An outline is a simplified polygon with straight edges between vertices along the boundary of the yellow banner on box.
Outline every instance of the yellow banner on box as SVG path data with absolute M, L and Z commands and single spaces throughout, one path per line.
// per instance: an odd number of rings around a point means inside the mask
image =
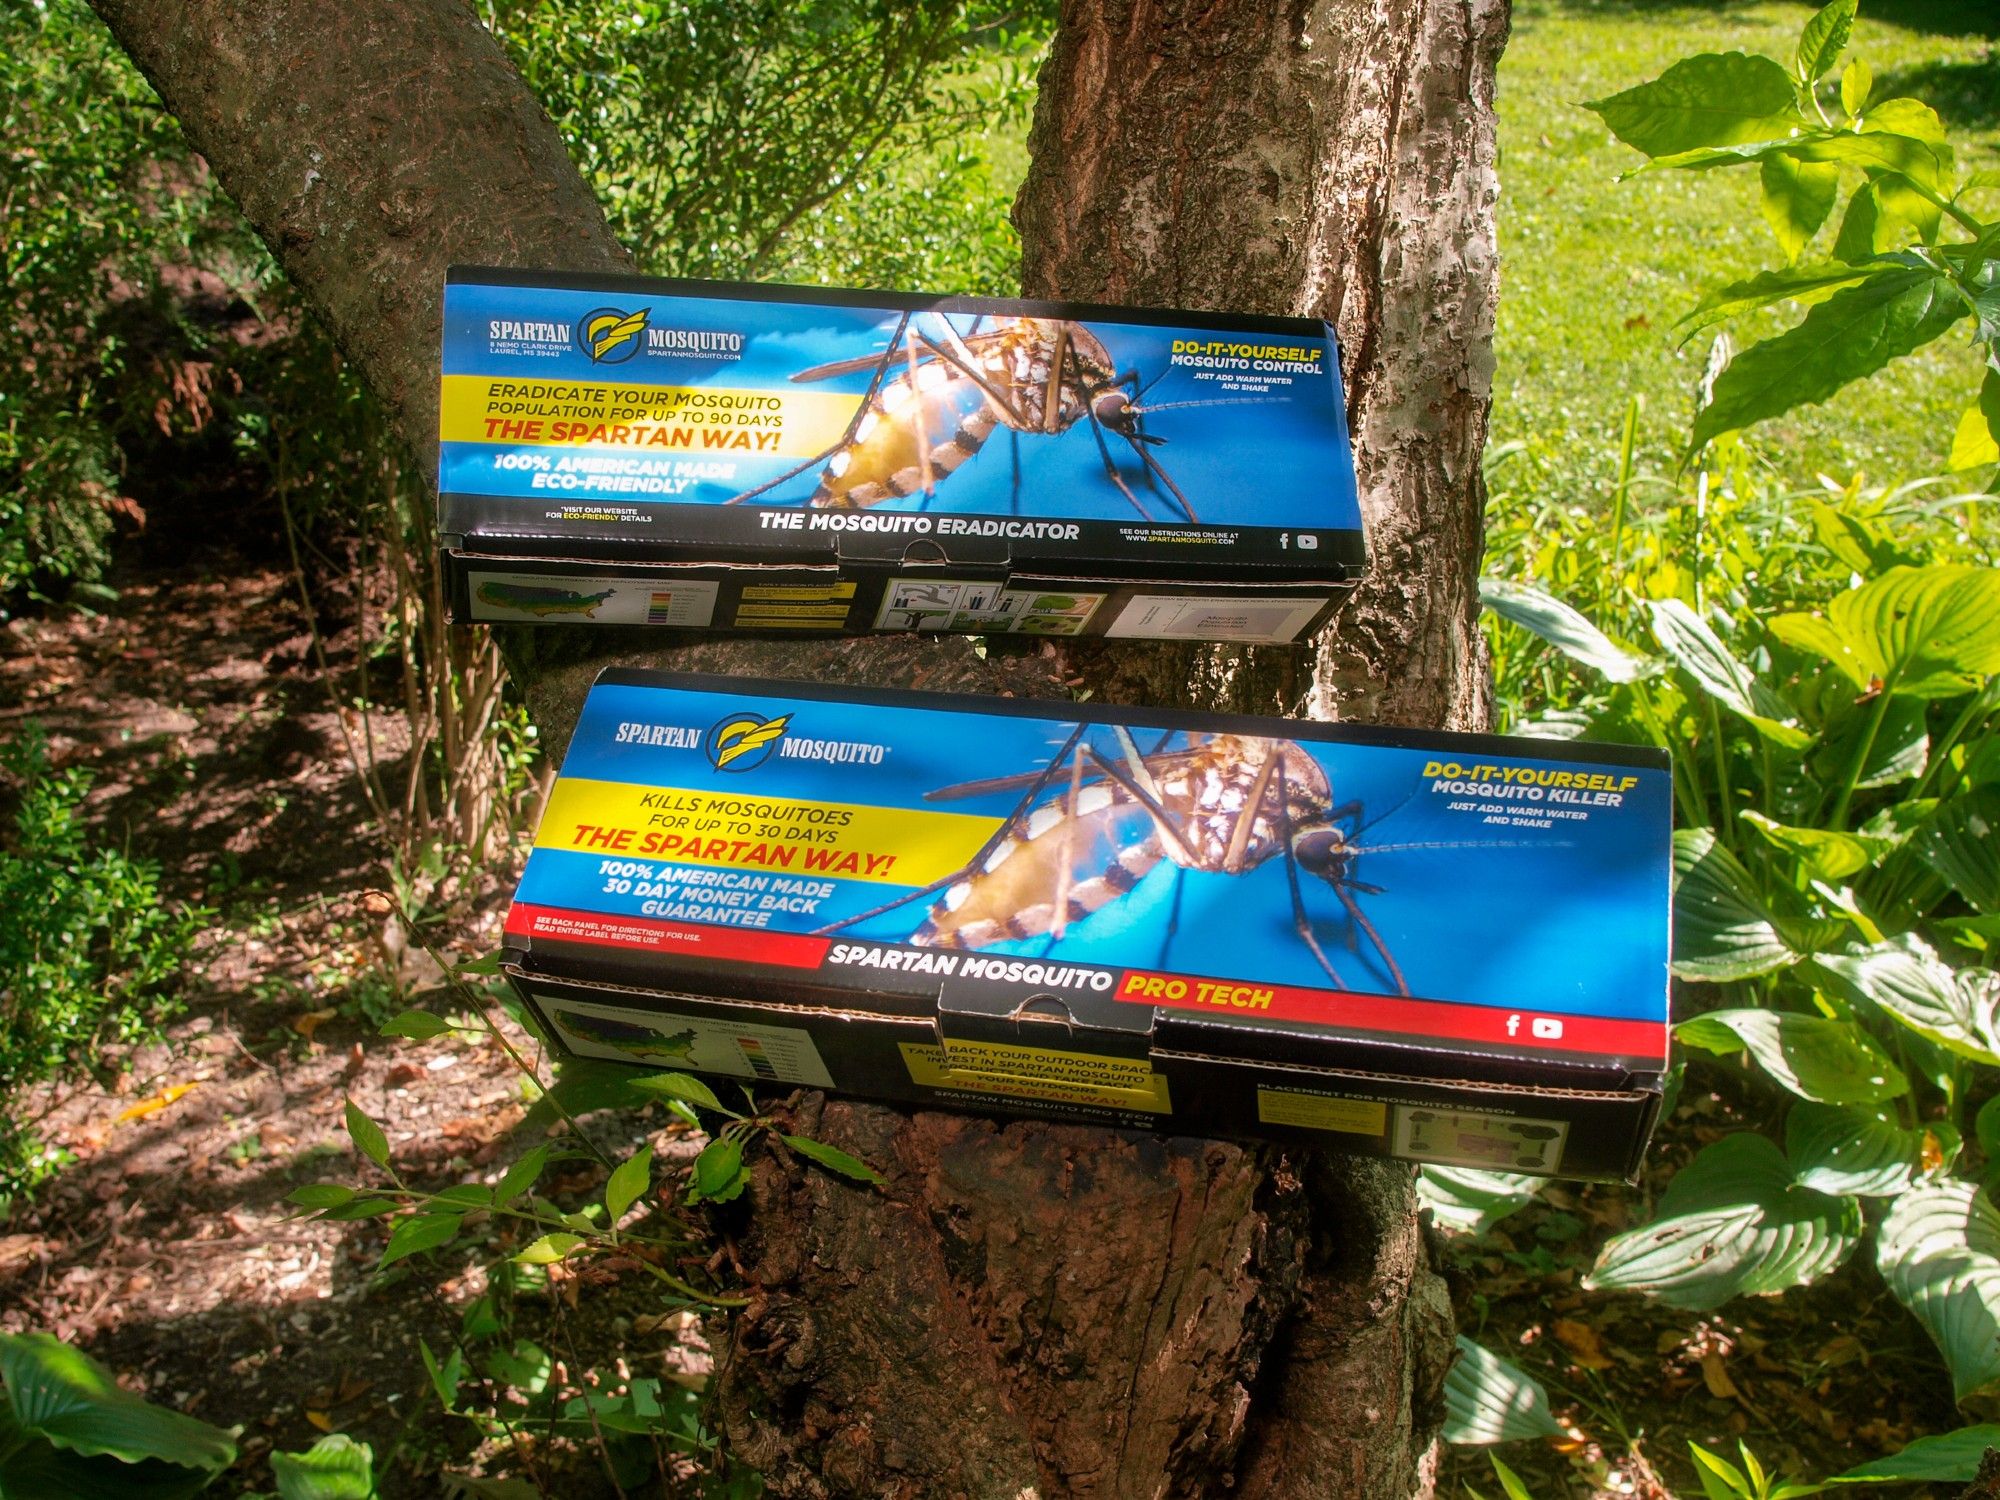
M 758 390 L 445 375 L 442 382 L 440 439 L 447 442 L 503 444 L 512 447 L 559 447 L 656 455 L 812 458 L 841 442 L 863 398 L 859 394 L 806 390 Z
M 953 1040 L 943 1047 L 914 1043 L 898 1043 L 911 1080 L 924 1087 L 961 1090 L 1000 1096 L 1094 1104 L 1158 1114 L 1172 1113 L 1167 1078 L 1153 1070 L 1149 1060 L 991 1042 Z
M 534 847 L 814 877 L 864 880 L 893 885 L 922 886 L 951 876 L 966 866 L 1005 820 L 949 812 L 875 807 L 736 793 L 664 788 L 565 777 L 556 782 Z

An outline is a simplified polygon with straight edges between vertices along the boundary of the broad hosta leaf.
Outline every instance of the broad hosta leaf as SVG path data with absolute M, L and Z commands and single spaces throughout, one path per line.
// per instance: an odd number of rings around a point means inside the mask
M 1797 856 L 1803 868 L 1814 878 L 1837 883 L 1857 874 L 1897 847 L 1899 839 L 1862 833 L 1850 833 L 1780 824 L 1750 809 L 1739 813 L 1739 821 L 1751 827 L 1773 845 Z
M 1524 1175 L 1426 1165 L 1419 1169 L 1417 1189 L 1421 1202 L 1432 1210 L 1434 1221 L 1445 1228 L 1477 1237 L 1534 1198 L 1544 1179 Z
M 1813 1280 L 1843 1264 L 1857 1243 L 1863 1223 L 1854 1199 L 1830 1197 L 1795 1184 L 1789 1164 L 1773 1143 L 1755 1132 L 1740 1132 L 1713 1143 L 1675 1177 L 1660 1200 L 1656 1221 L 1607 1241 L 1585 1283 L 1587 1287 L 1646 1291 L 1673 1305 L 1706 1311 L 1740 1294 L 1774 1292 Z
M 1785 1123 L 1786 1149 L 1799 1185 L 1832 1195 L 1891 1196 L 1902 1191 L 1920 1171 L 1925 1132 L 1901 1126 L 1893 1112 L 1866 1105 L 1835 1106 L 1802 1102 L 1791 1109 Z
M 1750 977 L 1788 966 L 1801 956 L 1784 939 L 1759 897 L 1749 873 L 1708 829 L 1679 830 L 1674 836 L 1674 910 L 1673 973 L 1686 980 L 1720 982 Z
M 1843 287 L 1857 284 L 1878 273 L 1881 267 L 1830 261 L 1761 272 L 1750 278 L 1729 284 L 1709 294 L 1677 324 L 1688 336 L 1729 318 L 1785 300 L 1809 304 L 1821 301 Z
M 1736 658 L 1705 620 L 1677 598 L 1651 605 L 1652 628 L 1661 647 L 1703 689 L 1769 739 L 1789 749 L 1801 749 L 1810 742 L 1810 734 L 1798 726 L 1793 711 Z
M 1553 1416 L 1545 1389 L 1531 1375 L 1461 1335 L 1457 1340 L 1458 1355 L 1446 1380 L 1446 1418 L 1442 1435 L 1451 1444 L 1482 1445 L 1534 1438 L 1559 1437 L 1566 1434 Z
M 1788 614 L 1774 617 L 1770 628 L 1784 641 L 1827 657 L 1859 688 L 1867 689 L 1879 680 L 1892 693 L 1925 698 L 1949 697 L 1978 687 L 1984 677 L 2000 670 L 2000 570 L 1948 563 L 1929 567 L 1898 567 L 1832 600 L 1821 615 Z
M 1611 641 L 1575 609 L 1541 590 L 1504 580 L 1488 578 L 1480 581 L 1480 594 L 1483 607 L 1540 637 L 1575 660 L 1600 672 L 1613 683 L 1634 681 L 1644 671 L 1645 662 Z
M 1985 1424 L 1918 1439 L 1893 1456 L 1867 1462 L 1828 1480 L 1827 1484 L 1928 1482 L 1935 1483 L 1968 1483 L 1975 1478 L 1986 1448 L 2000 1446 L 2000 1425 Z
M 59 1448 L 21 1428 L 0 1398 L 0 1493 L 8 1500 L 187 1500 L 209 1487 L 216 1475 L 211 1470 L 185 1467 L 156 1460 L 127 1463 L 106 1455 L 86 1456 Z
M 1911 841 L 1918 855 L 1978 911 L 1985 914 L 2000 913 L 2000 791 L 1989 788 L 1947 801 Z
M 1800 121 L 1793 81 L 1778 63 L 1761 56 L 1734 52 L 1697 55 L 1674 64 L 1657 79 L 1587 105 L 1620 141 L 1653 158 L 1704 148 L 1779 138 Z
M 1893 1201 L 1878 1234 L 1878 1265 L 1889 1288 L 1925 1328 L 1939 1348 L 1952 1375 L 1956 1400 L 1961 1400 L 2000 1381 L 2000 1214 L 1975 1184 L 1954 1178 L 1920 1183 Z
M 1761 211 L 1789 262 L 1796 260 L 1829 216 L 1838 194 L 1840 170 L 1836 164 L 1799 162 L 1781 152 L 1764 157 L 1760 164 Z
M 319 1439 L 307 1452 L 296 1454 L 273 1452 L 270 1461 L 281 1500 L 368 1500 L 375 1492 L 371 1447 L 339 1433 Z
M 1930 271 L 1899 268 L 1880 272 L 1810 308 L 1800 325 L 1742 351 L 1715 381 L 1712 400 L 1698 412 L 1690 437 L 1689 452 L 1697 451 L 1718 436 L 1747 427 L 1800 406 L 1824 401 L 1843 387 L 1934 340 L 1968 312 L 1947 278 Z
M 1861 789 L 1892 786 L 1921 776 L 1928 765 L 1930 745 L 1924 704 L 1918 699 L 1898 698 L 1888 707 L 1856 784 Z M 1836 749 L 1847 752 L 1847 763 L 1851 763 L 1852 742 L 1843 735 Z M 1857 722 L 1853 732 L 1861 732 Z
M 124 1390 L 103 1366 L 49 1334 L 0 1335 L 0 1380 L 18 1427 L 83 1456 L 105 1455 L 133 1465 L 149 1459 L 214 1473 L 234 1462 L 237 1450 L 232 1434 L 180 1413 L 148 1402 Z
M 1816 82 L 1832 70 L 1848 42 L 1856 14 L 1857 0 L 1831 0 L 1808 21 L 1802 31 L 1796 53 L 1797 72 L 1800 79 L 1808 85 Z
M 1815 961 L 1855 997 L 1879 1007 L 1885 1014 L 1954 1053 L 1982 1063 L 2000 1066 L 2000 975 L 1984 969 L 1955 970 L 1941 961 L 1923 940 L 1906 933 L 1854 955 L 1822 955 Z
M 1755 1009 L 1714 1011 L 1680 1023 L 1674 1033 L 1681 1043 L 1724 1054 L 1747 1048 L 1770 1075 L 1801 1098 L 1827 1104 L 1878 1103 L 1909 1091 L 1904 1075 L 1855 1022 Z

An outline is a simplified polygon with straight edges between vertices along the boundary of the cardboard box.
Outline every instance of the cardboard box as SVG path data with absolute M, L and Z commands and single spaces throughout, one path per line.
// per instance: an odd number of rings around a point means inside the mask
M 1415 1160 L 1550 1175 L 1623 1179 L 1634 1172 L 1657 1109 L 1666 1052 L 1671 788 L 1665 756 L 1646 749 L 610 670 L 591 691 L 506 924 L 505 970 L 554 1041 L 574 1054 L 945 1107 L 1220 1136 L 1294 1139 Z
M 722 283 L 591 278 L 460 268 L 448 273 L 443 331 L 439 524 L 454 617 L 461 620 L 824 631 L 914 630 L 1274 642 L 1301 639 L 1362 574 L 1365 554 L 1333 332 L 1322 322 Z

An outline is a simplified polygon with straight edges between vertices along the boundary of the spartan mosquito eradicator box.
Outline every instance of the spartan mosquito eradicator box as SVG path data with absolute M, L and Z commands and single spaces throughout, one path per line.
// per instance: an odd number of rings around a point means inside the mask
M 1670 842 L 1668 765 L 1651 750 L 611 670 L 591 690 L 506 923 L 506 970 L 551 1037 L 573 1053 L 938 1106 L 1225 1136 L 1291 1138 L 1429 1162 L 1612 1179 L 1633 1173 L 1658 1104 L 1665 1055 Z
M 1364 553 L 1334 337 L 1322 322 L 883 293 L 453 269 L 445 288 L 438 517 L 456 619 L 828 631 L 910 630 L 1285 642 L 1309 632 L 1362 572 Z

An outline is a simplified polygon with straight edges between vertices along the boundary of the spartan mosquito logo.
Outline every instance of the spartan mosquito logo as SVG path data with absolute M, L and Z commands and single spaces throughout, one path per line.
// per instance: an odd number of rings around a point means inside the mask
M 1014 812 L 961 870 L 894 901 L 821 929 L 824 934 L 855 926 L 916 900 L 935 898 L 905 942 L 917 946 L 970 949 L 1044 936 L 1059 943 L 1067 929 L 1124 898 L 1165 859 L 1180 870 L 1237 877 L 1279 857 L 1284 861 L 1295 930 L 1331 983 L 1348 989 L 1308 911 L 1300 873 L 1324 882 L 1335 894 L 1350 925 L 1350 948 L 1371 948 L 1398 995 L 1411 993 L 1401 968 L 1357 898 L 1384 890 L 1358 878 L 1358 862 L 1368 854 L 1464 846 L 1443 843 L 1363 844 L 1365 810 L 1360 799 L 1337 802 L 1324 768 L 1294 741 L 1233 735 L 1166 735 L 1146 754 L 1122 726 L 1107 726 L 1116 740 L 1113 754 L 1100 753 L 1080 724 L 1040 772 L 963 783 L 926 793 L 927 800 L 949 800 L 1023 788 Z M 1161 953 L 1173 940 L 1181 903 L 1178 882 Z
M 1149 406 L 1136 369 L 1120 374 L 1101 339 L 1081 323 L 1027 317 L 973 318 L 963 335 L 944 314 L 903 314 L 884 353 L 820 365 L 792 375 L 794 382 L 810 382 L 865 370 L 873 371 L 862 401 L 839 441 L 767 482 L 730 498 L 729 505 L 755 500 L 818 464 L 824 465 L 812 492 L 788 503 L 823 509 L 866 509 L 921 494 L 917 510 L 927 509 L 941 484 L 977 453 L 996 429 L 1005 426 L 1013 439 L 1012 509 L 1019 512 L 1021 471 L 1018 435 L 1055 436 L 1087 421 L 1108 480 L 1141 518 L 1196 522 L 1196 508 L 1152 450 L 1169 440 L 1145 430 L 1146 415 L 1191 407 L 1268 403 L 1285 397 L 1185 401 Z M 1107 431 L 1127 444 L 1143 465 L 1144 485 L 1136 491 L 1115 462 Z
M 574 332 L 577 347 L 595 364 L 617 364 L 625 362 L 638 353 L 651 311 L 645 307 L 631 314 L 615 308 L 606 307 L 590 311 L 577 321 Z
M 736 711 L 724 717 L 712 727 L 705 738 L 706 753 L 712 765 L 719 771 L 740 772 L 752 770 L 770 757 L 789 724 L 790 714 L 767 720 L 755 712 Z

